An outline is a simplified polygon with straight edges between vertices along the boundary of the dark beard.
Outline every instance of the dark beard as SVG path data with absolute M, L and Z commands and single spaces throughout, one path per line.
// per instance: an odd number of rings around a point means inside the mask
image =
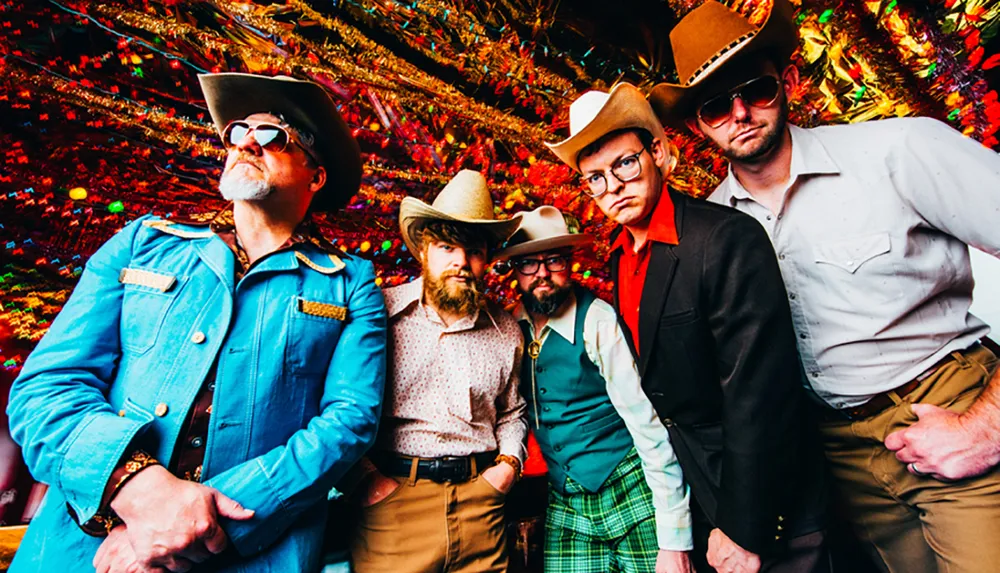
M 539 315 L 550 316 L 558 310 L 568 298 L 572 291 L 572 286 L 557 287 L 548 279 L 542 278 L 534 281 L 527 292 L 522 292 L 522 302 L 529 313 Z M 537 298 L 534 294 L 534 289 L 541 284 L 544 284 L 554 289 L 550 294 L 541 299 Z
M 771 153 L 779 144 L 782 138 L 787 124 L 788 108 L 787 101 L 784 95 L 780 95 L 780 111 L 774 129 L 765 133 L 759 146 L 755 149 L 745 153 L 736 152 L 731 149 L 724 150 L 723 155 L 731 161 L 738 163 L 751 164 L 757 164 L 768 158 Z
M 484 300 L 483 293 L 485 289 L 484 281 L 477 279 L 467 271 L 446 271 L 437 277 L 432 277 L 427 270 L 423 268 L 423 292 L 425 300 L 442 311 L 470 316 L 474 314 L 480 307 Z M 460 285 L 449 284 L 446 279 L 455 276 L 473 279 L 473 282 Z

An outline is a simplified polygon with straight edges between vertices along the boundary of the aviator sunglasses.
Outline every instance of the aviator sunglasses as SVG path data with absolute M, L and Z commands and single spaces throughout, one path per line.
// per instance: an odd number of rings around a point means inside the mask
M 229 123 L 223 133 L 222 141 L 227 150 L 237 146 L 248 134 L 252 134 L 257 143 L 261 148 L 273 153 L 279 153 L 285 150 L 290 142 L 301 148 L 317 165 L 322 164 L 312 150 L 295 139 L 287 127 L 271 123 L 260 123 L 253 125 L 241 120 Z
M 738 97 L 747 105 L 759 108 L 769 107 L 778 97 L 780 90 L 779 79 L 773 76 L 765 75 L 738 85 L 724 93 L 705 101 L 698 109 L 698 117 L 706 124 L 712 128 L 717 128 L 726 122 L 730 117 L 732 110 L 732 102 Z

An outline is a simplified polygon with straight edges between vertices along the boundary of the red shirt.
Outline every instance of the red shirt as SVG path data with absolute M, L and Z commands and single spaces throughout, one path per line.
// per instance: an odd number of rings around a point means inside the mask
M 677 246 L 679 240 L 676 229 L 674 205 L 665 183 L 658 202 L 651 216 L 645 242 L 636 253 L 634 240 L 628 228 L 623 229 L 612 246 L 612 252 L 622 248 L 615 285 L 619 303 L 619 312 L 630 330 L 636 352 L 640 349 L 639 336 L 639 328 L 640 304 L 649 262 L 650 244 L 654 241 Z

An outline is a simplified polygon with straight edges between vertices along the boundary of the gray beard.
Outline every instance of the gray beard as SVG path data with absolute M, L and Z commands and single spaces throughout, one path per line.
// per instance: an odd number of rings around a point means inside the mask
M 272 193 L 274 188 L 265 180 L 246 177 L 242 172 L 236 169 L 232 169 L 222 174 L 219 184 L 219 190 L 223 197 L 230 201 L 258 201 L 262 200 Z

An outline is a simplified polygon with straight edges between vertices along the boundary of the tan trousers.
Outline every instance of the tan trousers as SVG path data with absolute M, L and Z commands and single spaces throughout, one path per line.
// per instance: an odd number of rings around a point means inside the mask
M 996 357 L 987 349 L 979 347 L 940 368 L 904 398 L 890 394 L 896 404 L 885 411 L 863 420 L 827 422 L 820 425 L 836 487 L 859 539 L 868 545 L 879 566 L 890 573 L 982 573 L 1000 570 L 1000 470 L 996 469 L 980 477 L 950 483 L 913 475 L 883 443 L 887 434 L 911 425 L 918 420 L 911 407 L 913 403 L 933 404 L 955 412 L 964 412 L 977 398 L 996 367 Z
M 479 475 L 461 484 L 439 483 L 429 480 L 398 479 L 402 485 L 385 499 L 361 511 L 358 530 L 352 545 L 353 568 L 358 573 L 502 573 L 507 571 L 508 560 L 504 522 L 504 506 L 505 496 Z

